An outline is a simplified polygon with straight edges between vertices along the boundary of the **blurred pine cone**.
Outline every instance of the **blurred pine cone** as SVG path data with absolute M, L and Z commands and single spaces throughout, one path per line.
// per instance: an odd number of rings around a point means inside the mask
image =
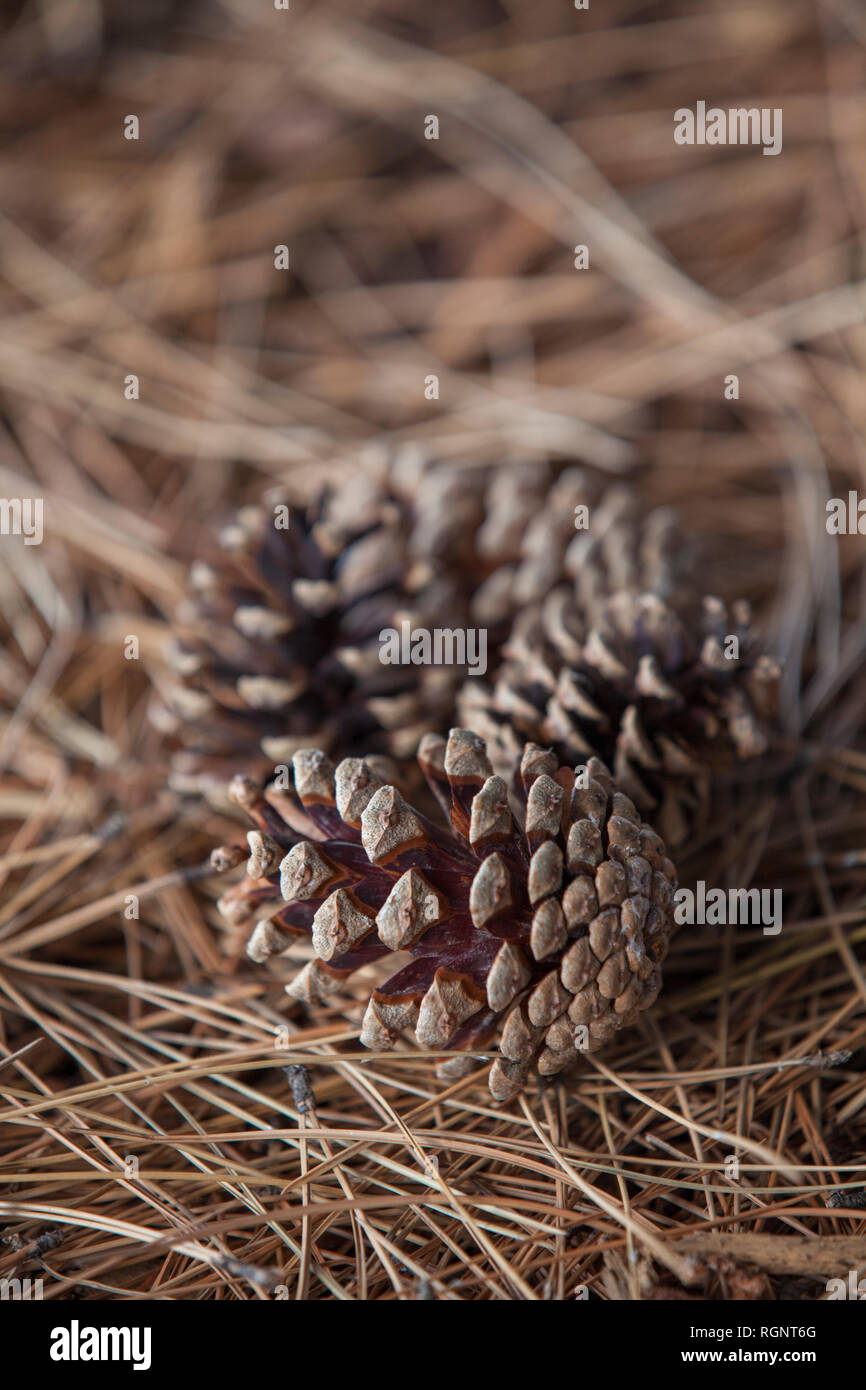
M 265 777 L 269 766 L 288 761 L 296 748 L 314 744 L 335 755 L 388 755 L 401 762 L 414 757 L 422 733 L 433 727 L 446 728 L 453 721 L 456 692 L 466 672 L 452 667 L 381 664 L 377 634 L 408 619 L 413 627 L 454 629 L 474 625 L 486 628 L 489 668 L 498 664 L 500 647 L 526 597 L 525 584 L 511 582 L 511 564 L 532 551 L 543 529 L 549 554 L 554 533 L 563 549 L 573 528 L 573 505 L 595 499 L 601 486 L 595 475 L 574 468 L 557 475 L 547 464 L 436 465 L 411 448 L 388 460 L 359 460 L 360 471 L 348 482 L 322 490 L 313 501 L 302 502 L 286 488 L 267 493 L 260 506 L 243 508 L 221 534 L 212 554 L 191 566 L 189 598 L 172 623 L 174 636 L 167 654 L 175 679 L 163 682 L 151 709 L 155 722 L 179 745 L 173 761 L 172 784 L 178 791 L 218 793 L 238 770 Z M 275 527 L 275 507 L 290 507 L 289 529 Z
M 635 491 L 580 468 L 553 469 L 544 464 L 436 466 L 411 451 L 301 505 L 283 490 L 242 511 L 221 535 L 221 550 L 191 569 L 191 597 L 177 618 L 169 659 L 178 679 L 162 689 L 155 718 L 182 746 L 174 758 L 172 782 L 177 790 L 216 792 L 239 770 L 263 777 L 300 747 L 319 746 L 332 755 L 386 755 L 398 761 L 382 767 L 389 780 L 399 778 L 425 729 L 448 727 L 455 715 L 486 738 L 495 771 L 512 783 L 526 741 L 550 745 L 565 764 L 596 754 L 612 767 L 620 788 L 656 821 L 668 844 L 679 845 L 707 812 L 710 757 L 753 756 L 764 748 L 763 718 L 771 711 L 778 672 L 771 661 L 755 654 L 746 605 L 696 599 L 695 560 L 668 508 L 641 515 Z M 469 677 L 455 667 L 381 664 L 378 634 L 407 620 L 413 628 L 485 628 L 490 683 Z M 275 529 L 273 507 L 291 504 L 290 529 Z M 589 529 L 574 530 L 578 508 L 590 508 Z M 724 655 L 728 635 L 739 642 L 738 660 Z
M 674 512 L 663 507 L 642 516 L 633 491 L 614 487 L 592 511 L 590 528 L 565 537 L 539 513 L 524 532 L 519 560 L 491 574 L 475 599 L 474 614 L 495 622 L 499 613 L 518 610 L 492 683 L 468 678 L 458 699 L 458 717 L 485 737 L 494 769 L 510 782 L 527 740 L 551 746 L 566 764 L 597 755 L 611 766 L 618 786 L 655 822 L 668 844 L 678 847 L 704 820 L 708 811 L 711 763 L 757 756 L 766 749 L 765 721 L 773 715 L 779 672 L 776 662 L 756 651 L 747 603 L 700 597 L 698 564 L 677 532 Z
M 464 673 L 456 667 L 381 664 L 378 633 L 408 619 L 413 626 L 465 626 L 473 572 L 472 539 L 480 522 L 480 500 L 469 476 L 449 470 L 420 471 L 412 461 L 374 476 L 360 475 L 304 504 L 285 488 L 267 494 L 260 506 L 244 507 L 222 533 L 212 555 L 191 568 L 189 598 L 173 622 L 174 634 L 167 656 L 177 679 L 163 682 L 152 711 L 155 722 L 181 745 L 173 760 L 172 786 L 181 791 L 217 791 L 241 768 L 263 778 L 275 763 L 287 763 L 297 748 L 314 744 L 339 757 L 350 752 L 412 758 L 424 730 L 452 722 L 455 691 Z
M 532 743 L 521 756 L 519 824 L 502 779 L 494 776 L 481 738 L 469 731 L 453 728 L 447 741 L 433 734 L 423 740 L 418 758 L 429 784 L 450 819 L 450 829 L 440 828 L 410 806 L 362 760 L 346 759 L 336 769 L 321 750 L 301 750 L 293 760 L 295 797 L 272 786 L 264 797 L 250 779 L 236 778 L 231 793 L 258 827 L 248 835 L 247 877 L 222 897 L 220 908 L 234 924 L 259 916 L 247 952 L 259 963 L 311 937 L 316 956 L 286 988 L 294 999 L 317 1000 L 336 990 L 355 971 L 397 951 L 409 951 L 412 961 L 372 992 L 360 1037 L 368 1048 L 389 1048 L 410 1027 L 421 1046 L 438 1050 L 499 1050 L 488 1079 L 492 1096 L 503 1101 L 519 1091 L 533 1062 L 542 1075 L 560 1072 L 583 1050 L 594 1051 L 656 1000 L 671 931 L 675 870 L 661 841 L 595 757 L 577 773 Z M 244 852 L 223 848 L 214 854 L 214 867 L 229 868 Z M 471 1059 L 460 1056 L 445 1064 L 445 1075 L 471 1069 Z

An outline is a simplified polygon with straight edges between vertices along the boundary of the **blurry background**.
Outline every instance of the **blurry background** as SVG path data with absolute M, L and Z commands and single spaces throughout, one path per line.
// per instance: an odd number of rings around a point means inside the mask
M 591 3 L 340 4 L 228 0 L 199 3 L 33 0 L 4 6 L 0 91 L 0 493 L 45 498 L 44 545 L 0 544 L 0 883 L 0 1039 L 5 1055 L 39 1044 L 0 1073 L 6 1116 L 60 1090 L 69 1100 L 12 1120 L 4 1144 L 7 1272 L 20 1245 L 62 1226 L 46 1296 L 266 1297 L 267 1278 L 237 1274 L 226 1255 L 279 1275 L 301 1297 L 409 1297 L 424 1278 L 440 1297 L 563 1297 L 583 1281 L 603 1297 L 654 1296 L 685 1273 L 678 1256 L 618 1272 L 633 1229 L 611 1222 L 553 1163 L 536 1123 L 607 1192 L 618 1144 L 640 1170 L 626 1198 L 709 1260 L 703 1225 L 754 1237 L 756 1198 L 711 1192 L 726 1151 L 688 1127 L 696 1119 L 820 1166 L 862 1156 L 864 1006 L 862 657 L 866 619 L 862 537 L 828 537 L 825 501 L 863 486 L 866 18 L 856 0 L 763 0 L 759 3 Z M 651 1091 L 679 1120 L 634 1107 L 622 1086 L 594 1070 L 577 1100 L 540 1096 L 531 1115 L 501 1116 L 470 1095 L 441 1110 L 422 1062 L 373 1079 L 388 1101 L 373 1103 L 353 1064 L 322 1065 L 317 1093 L 333 1124 L 381 1128 L 396 1109 L 408 1124 L 472 1132 L 476 1159 L 439 1154 L 448 1182 L 496 1196 L 504 1216 L 482 1233 L 440 1197 L 442 1228 L 382 1195 L 412 1180 L 364 1146 L 310 1189 L 304 1175 L 325 1151 L 290 1138 L 240 1142 L 240 1132 L 301 1126 L 271 1052 L 285 997 L 244 962 L 197 867 L 226 825 L 165 792 L 165 750 L 147 715 L 149 682 L 189 561 L 212 526 L 276 477 L 319 484 L 409 442 L 453 463 L 546 458 L 630 477 L 648 504 L 673 501 L 705 551 L 704 588 L 753 600 L 767 646 L 784 660 L 782 753 L 790 769 L 714 867 L 744 884 L 768 854 L 763 881 L 787 887 L 796 920 L 779 943 L 705 939 L 680 948 L 656 1023 L 614 1049 L 613 1068 L 681 1074 Z M 696 105 L 782 107 L 784 151 L 774 159 L 751 147 L 674 145 L 673 112 Z M 697 1296 L 815 1296 L 816 1269 L 784 1269 L 754 1243 L 741 1261 L 714 1253 Z M 792 1195 L 761 1195 L 758 1233 L 860 1234 L 855 1216 L 824 1208 L 825 1189 L 853 1179 L 813 1172 Z M 321 1063 L 354 1036 L 336 1009 L 292 1022 Z M 363 1241 L 338 1177 L 371 1195 L 370 1267 L 348 1272 Z M 828 1081 L 798 1060 L 823 1048 L 853 1053 Z M 331 1214 L 300 1224 L 285 1214 L 307 1194 Z M 139 1154 L 146 1182 L 117 1178 L 125 1154 Z M 224 1072 L 202 1080 L 199 1065 L 218 1052 Z M 125 635 L 140 637 L 141 662 L 124 659 Z M 140 919 L 122 916 L 128 892 L 141 896 Z M 197 1250 L 180 1249 L 183 1223 L 195 1225 Z M 273 268 L 278 244 L 289 246 L 290 272 Z M 128 373 L 140 377 L 140 400 L 123 398 Z M 118 1099 L 117 1077 L 148 1074 Z M 127 115 L 139 116 L 140 139 L 123 139 Z M 728 374 L 739 375 L 739 400 L 723 399 Z M 588 245 L 590 269 L 574 269 L 576 245 Z M 427 375 L 439 376 L 439 400 L 424 399 Z M 424 139 L 426 116 L 439 117 L 439 140 Z M 744 1185 L 782 1182 L 760 1171 Z

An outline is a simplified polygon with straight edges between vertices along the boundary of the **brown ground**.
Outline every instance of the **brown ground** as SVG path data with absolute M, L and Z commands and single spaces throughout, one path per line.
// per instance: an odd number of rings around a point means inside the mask
M 866 21 L 856 0 L 640 4 L 618 0 L 577 13 L 556 0 L 435 6 L 378 4 L 153 4 L 151 29 L 124 19 L 128 5 L 70 3 L 9 19 L 0 92 L 0 492 L 45 498 L 45 544 L 0 543 L 0 1054 L 0 1172 L 0 1275 L 43 1273 L 46 1298 L 270 1298 L 277 1283 L 293 1298 L 561 1299 L 574 1297 L 817 1298 L 830 1276 L 866 1266 L 863 1186 L 866 1039 L 863 664 L 866 589 L 862 538 L 826 535 L 825 500 L 863 485 Z M 285 472 L 320 478 L 356 466 L 358 442 L 418 442 L 452 460 L 546 456 L 633 474 L 648 501 L 673 501 L 709 551 L 706 587 L 752 598 L 769 648 L 785 661 L 781 731 L 769 763 L 728 778 L 712 838 L 680 859 L 680 879 L 785 889 L 783 932 L 695 929 L 677 940 L 661 1002 L 646 1021 L 576 1073 L 501 1110 L 489 1103 L 482 1073 L 446 1087 L 417 1049 L 373 1059 L 355 1044 L 361 997 L 302 1014 L 269 973 L 248 963 L 213 906 L 219 885 L 196 869 L 235 826 L 164 791 L 165 751 L 145 712 L 167 620 L 205 526 Z M 783 107 L 784 153 L 673 144 L 672 111 L 696 103 Z M 316 1104 L 301 1116 L 283 1066 L 308 1065 Z M 291 246 L 292 274 L 273 271 L 274 244 Z M 127 113 L 141 118 L 139 142 L 121 138 Z M 573 269 L 573 246 L 586 242 L 592 269 Z M 123 379 L 139 374 L 141 400 L 124 401 Z M 424 401 L 423 378 L 440 375 L 440 400 Z M 740 375 L 739 401 L 722 398 L 727 374 Z M 422 139 L 429 113 L 440 116 L 440 141 Z M 129 634 L 140 638 L 141 661 L 124 659 Z

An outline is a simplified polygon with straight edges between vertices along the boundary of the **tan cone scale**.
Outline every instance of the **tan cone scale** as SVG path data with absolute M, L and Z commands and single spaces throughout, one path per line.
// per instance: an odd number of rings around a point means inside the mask
M 518 1093 L 533 1068 L 543 1076 L 560 1072 L 584 1051 L 595 1051 L 654 1002 L 661 987 L 661 966 L 671 935 L 676 872 L 661 841 L 596 757 L 578 768 L 562 767 L 550 751 L 529 743 L 520 762 L 520 805 L 516 816 L 504 781 L 493 773 L 482 739 L 469 730 L 452 729 L 447 741 L 431 734 L 422 741 L 418 761 L 449 822 L 440 828 L 411 806 L 363 760 L 347 759 L 335 767 L 320 749 L 298 750 L 293 761 L 294 797 L 270 787 L 264 795 L 247 779 L 235 779 L 232 796 L 254 819 L 246 877 L 221 899 L 221 910 L 235 924 L 257 918 L 247 951 L 259 963 L 308 941 L 316 955 L 285 988 L 293 998 L 320 1001 L 361 968 L 400 950 L 409 960 L 369 997 L 360 1041 L 372 1049 L 390 1048 L 409 1030 L 423 1048 L 454 1051 L 446 1076 L 474 1063 L 460 1052 L 496 1053 L 489 1075 L 490 1093 L 503 1102 Z M 213 858 L 220 869 L 238 862 L 238 853 L 221 848 Z

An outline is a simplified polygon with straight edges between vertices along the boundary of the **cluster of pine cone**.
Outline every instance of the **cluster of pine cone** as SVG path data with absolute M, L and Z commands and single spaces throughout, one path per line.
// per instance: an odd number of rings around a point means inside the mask
M 215 867 L 228 870 L 248 856 L 245 876 L 219 902 L 232 924 L 254 923 L 247 952 L 258 962 L 311 943 L 314 955 L 286 991 L 313 1002 L 392 951 L 408 952 L 409 962 L 373 991 L 360 1037 L 372 1048 L 390 1047 L 409 1028 L 423 1047 L 456 1055 L 441 1068 L 459 1074 L 469 1051 L 494 1054 L 489 1087 L 497 1100 L 513 1097 L 534 1065 L 542 1075 L 562 1071 L 582 1050 L 594 1050 L 656 1000 L 672 926 L 676 871 L 669 857 L 709 816 L 714 765 L 763 753 L 774 711 L 778 667 L 756 649 L 747 605 L 699 594 L 694 558 L 669 509 L 643 512 L 633 487 L 607 486 L 582 469 L 432 467 L 412 454 L 303 502 L 284 489 L 241 511 L 191 573 L 189 598 L 179 614 L 154 715 L 175 740 L 174 787 L 183 792 L 224 789 L 252 820 L 247 849 L 216 850 Z M 411 629 L 484 629 L 488 672 L 483 678 L 450 666 L 382 664 L 379 633 L 408 623 Z

